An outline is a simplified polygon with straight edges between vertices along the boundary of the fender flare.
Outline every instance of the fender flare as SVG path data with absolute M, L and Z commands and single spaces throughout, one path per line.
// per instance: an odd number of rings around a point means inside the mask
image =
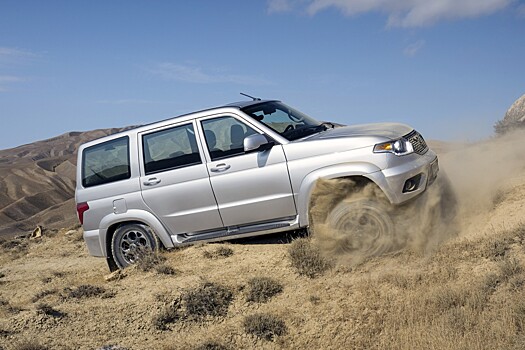
M 161 241 L 166 248 L 171 248 L 174 246 L 169 233 L 159 220 L 151 213 L 140 209 L 132 209 L 127 211 L 125 217 L 119 214 L 115 214 L 113 213 L 109 214 L 102 219 L 100 223 L 100 234 L 99 238 L 101 247 L 103 248 L 103 252 L 105 256 L 108 256 L 107 247 L 107 236 L 109 228 L 117 224 L 123 224 L 127 222 L 140 222 L 150 227 Z
M 316 182 L 319 178 L 326 179 L 344 178 L 346 177 L 359 176 L 367 178 L 383 190 L 388 197 L 389 195 L 381 185 L 380 179 L 383 175 L 380 168 L 373 164 L 364 162 L 358 162 L 360 163 L 344 164 L 339 164 L 318 169 L 306 175 L 303 179 L 299 188 L 297 201 L 298 205 L 299 223 L 300 227 L 307 227 L 309 224 L 309 212 L 308 214 L 310 199 L 311 195 Z

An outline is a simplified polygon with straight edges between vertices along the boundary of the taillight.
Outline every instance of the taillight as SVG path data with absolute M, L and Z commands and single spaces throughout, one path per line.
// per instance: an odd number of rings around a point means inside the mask
M 89 206 L 87 202 L 81 202 L 83 203 L 78 203 L 76 208 L 77 208 L 78 219 L 79 219 L 81 225 L 83 225 L 84 217 L 84 212 L 88 210 L 89 208 Z

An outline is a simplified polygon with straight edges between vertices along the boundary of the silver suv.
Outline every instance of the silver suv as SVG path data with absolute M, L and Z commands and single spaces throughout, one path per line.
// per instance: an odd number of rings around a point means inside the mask
M 176 117 L 92 141 L 82 145 L 78 153 L 76 200 L 79 219 L 84 229 L 84 238 L 91 256 L 107 257 L 110 269 L 123 268 L 135 262 L 143 249 L 170 248 L 191 243 L 224 240 L 310 227 L 309 210 L 313 188 L 319 179 L 352 179 L 361 184 L 372 184 L 381 190 L 392 205 L 401 204 L 421 194 L 436 178 L 438 170 L 437 157 L 427 146 L 422 136 L 409 126 L 392 123 L 370 124 L 334 128 L 334 124 L 320 122 L 278 101 L 254 99 Z M 380 229 L 389 216 L 370 212 L 369 219 Z M 345 212 L 356 206 L 335 207 L 336 220 L 344 220 Z

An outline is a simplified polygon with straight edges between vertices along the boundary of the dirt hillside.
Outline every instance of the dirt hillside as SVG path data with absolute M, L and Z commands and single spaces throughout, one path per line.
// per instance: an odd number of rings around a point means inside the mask
M 447 224 L 431 232 L 438 237 L 432 245 L 409 244 L 405 249 L 383 256 L 356 262 L 344 256 L 323 256 L 310 239 L 283 235 L 256 240 L 195 246 L 163 253 L 111 277 L 103 260 L 88 256 L 79 230 L 47 231 L 41 239 L 3 241 L 0 250 L 0 349 L 366 349 L 525 349 L 525 161 L 519 145 L 525 134 L 517 134 L 480 143 L 449 148 L 440 154 L 441 174 L 447 174 L 458 197 L 456 232 L 451 233 Z M 428 236 L 427 227 L 420 227 L 413 237 Z
M 75 216 L 74 193 L 76 169 L 76 152 L 80 144 L 101 137 L 123 130 L 128 128 L 114 128 L 97 130 L 86 132 L 71 132 L 49 139 L 5 150 L 0 150 L 0 237 L 20 235 L 29 233 L 38 225 L 53 228 L 67 227 L 75 223 Z

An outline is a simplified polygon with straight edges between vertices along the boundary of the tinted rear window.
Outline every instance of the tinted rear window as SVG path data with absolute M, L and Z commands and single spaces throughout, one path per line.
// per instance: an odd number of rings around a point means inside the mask
M 89 187 L 131 178 L 129 155 L 129 137 L 123 137 L 109 141 L 84 149 L 83 153 L 82 174 L 82 186 Z

